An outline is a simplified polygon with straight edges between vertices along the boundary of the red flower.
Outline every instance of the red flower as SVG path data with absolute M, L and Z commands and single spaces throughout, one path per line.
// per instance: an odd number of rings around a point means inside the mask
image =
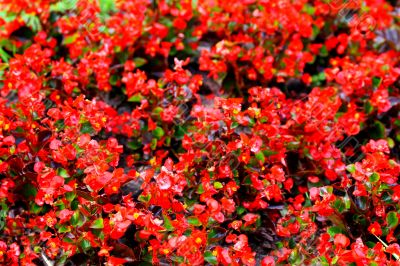
M 375 222 L 371 224 L 368 228 L 368 231 L 372 234 L 376 235 L 377 236 L 381 236 L 382 234 L 382 232 L 380 224 L 375 221 Z

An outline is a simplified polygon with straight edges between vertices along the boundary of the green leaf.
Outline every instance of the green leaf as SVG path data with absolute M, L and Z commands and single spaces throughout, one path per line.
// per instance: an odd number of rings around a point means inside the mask
M 164 215 L 163 214 L 164 222 L 164 226 L 167 231 L 173 231 L 175 229 L 172 225 L 171 221 L 168 216 Z
M 255 156 L 257 159 L 258 160 L 262 162 L 263 164 L 265 161 L 265 157 L 263 152 L 261 151 L 257 153 L 256 152 Z
M 324 44 L 320 50 L 320 56 L 322 57 L 326 57 L 330 54 L 329 53 L 326 46 Z
M 197 10 L 198 4 L 198 0 L 192 0 L 192 8 L 193 10 Z
M 375 121 L 373 125 L 373 128 L 369 131 L 370 133 L 370 137 L 374 139 L 380 139 L 385 138 L 385 127 L 383 123 L 379 121 Z
M 223 188 L 223 187 L 222 183 L 218 182 L 216 182 L 213 184 L 215 189 L 219 189 Z
M 90 249 L 91 247 L 90 241 L 89 241 L 85 239 L 83 239 L 80 244 L 83 250 L 86 251 Z
M 375 183 L 375 182 L 379 181 L 380 177 L 379 173 L 374 172 L 369 178 L 369 180 L 371 183 Z
M 50 5 L 50 11 L 58 12 L 63 13 L 66 11 L 71 10 L 76 8 L 78 0 L 63 0 L 56 3 L 57 4 Z
M 2 60 L 2 61 L 7 63 L 11 57 L 11 56 L 0 47 L 0 57 Z
M 128 99 L 128 102 L 141 102 L 142 98 L 142 96 L 139 92 L 138 94 L 136 94 L 132 96 Z
M 70 221 L 72 226 L 77 227 L 81 227 L 85 222 L 85 218 L 77 209 L 74 214 L 72 216 Z
M 177 138 L 179 140 L 183 138 L 186 132 L 185 128 L 181 126 L 176 126 L 175 129 L 174 134 L 175 138 Z
M 90 122 L 86 122 L 81 125 L 81 130 L 79 131 L 83 134 L 94 134 L 95 132 L 95 131 L 92 126 Z
M 149 195 L 144 196 L 146 195 L 140 195 L 138 198 L 138 200 L 145 203 L 149 202 L 151 198 L 151 194 L 147 194 Z
M 349 164 L 351 165 L 347 165 L 346 170 L 351 173 L 354 173 L 356 169 L 355 170 L 355 165 L 353 164 Z
M 36 16 L 32 14 L 27 14 L 24 12 L 22 12 L 21 15 L 22 19 L 25 21 L 26 25 L 34 31 L 36 32 L 41 30 L 42 28 L 42 26 L 39 18 Z
M 209 244 L 214 243 L 216 243 L 220 241 L 225 238 L 226 234 L 227 234 L 227 230 L 223 228 L 219 227 L 216 227 L 212 229 L 208 232 L 207 239 Z
M 270 156 L 278 154 L 278 152 L 277 151 L 269 150 L 263 150 L 264 157 L 265 156 Z
M 64 225 L 62 225 L 58 230 L 59 233 L 63 233 L 70 232 L 71 231 L 70 227 L 68 227 Z
M 345 207 L 347 210 L 351 208 L 351 201 L 349 196 L 348 195 L 347 193 L 343 198 L 344 204 L 345 202 Z
M 375 88 L 379 87 L 379 86 L 381 83 L 382 79 L 378 77 L 375 77 L 372 79 L 373 85 Z
M 346 208 L 345 204 L 342 200 L 338 198 L 339 199 L 336 199 L 333 203 L 333 207 L 340 213 L 342 213 L 345 209 Z
M 34 202 L 31 206 L 30 211 L 34 214 L 39 214 L 43 207 L 38 205 L 35 203 Z
M 161 115 L 159 114 L 165 110 L 161 107 L 159 106 L 158 106 L 157 107 L 153 109 L 153 113 L 156 115 Z
M 318 74 L 318 78 L 320 81 L 324 81 L 326 78 L 325 72 L 321 72 Z
M 332 226 L 328 228 L 327 231 L 330 236 L 333 237 L 337 234 L 342 233 L 343 233 L 342 229 L 340 227 L 336 226 Z
M 397 212 L 392 211 L 388 213 L 386 219 L 387 225 L 391 228 L 393 228 L 397 226 L 398 224 L 398 219 Z
M 139 68 L 140 67 L 146 64 L 147 62 L 147 60 L 145 58 L 137 57 L 133 59 L 134 63 L 135 63 L 135 67 Z
M 105 14 L 110 12 L 114 10 L 115 10 L 115 5 L 114 0 L 99 0 L 99 2 L 101 13 Z
M 150 149 L 151 148 L 153 150 L 155 150 L 157 146 L 157 139 L 155 138 L 154 137 L 151 141 Z
M 244 207 L 240 206 L 239 205 L 236 209 L 237 214 L 239 215 L 243 214 L 246 210 Z
M 205 192 L 204 188 L 202 184 L 200 184 L 197 189 L 196 193 L 201 194 Z
M 25 198 L 34 197 L 36 196 L 37 192 L 37 191 L 36 187 L 29 183 L 28 183 L 24 185 L 22 189 L 22 193 Z
M 371 103 L 370 101 L 366 101 L 364 105 L 364 109 L 366 114 L 370 114 L 373 110 L 374 108 Z
M 75 211 L 73 215 L 71 217 L 70 222 L 72 226 L 76 227 L 78 224 L 80 216 L 80 212 L 79 211 Z
M 154 137 L 158 138 L 156 139 L 161 139 L 165 134 L 164 130 L 160 127 L 156 127 L 156 129 L 152 132 Z
M 389 137 L 385 140 L 387 140 L 388 145 L 390 149 L 393 149 L 395 146 L 396 145 L 393 139 Z
M 127 143 L 128 148 L 133 149 L 131 150 L 136 150 L 142 147 L 142 146 L 141 142 L 137 140 L 133 140 L 133 141 Z
M 66 199 L 70 202 L 71 202 L 75 199 L 76 195 L 74 192 L 68 192 L 64 195 L 66 195 Z
M 57 120 L 54 124 L 54 127 L 59 131 L 65 128 L 64 119 L 59 119 L 61 120 Z
M 102 218 L 98 218 L 100 219 L 97 219 L 94 221 L 93 222 L 90 227 L 90 228 L 95 229 L 100 229 L 104 228 L 104 223 Z
M 191 216 L 193 217 L 188 217 L 187 219 L 189 224 L 195 226 L 201 226 L 202 224 L 197 217 Z
M 314 15 L 315 11 L 315 7 L 313 7 L 313 6 L 309 4 L 305 4 L 303 7 L 303 10 L 302 11 L 310 15 Z
M 113 86 L 117 85 L 118 79 L 118 75 L 111 75 L 110 79 L 109 80 L 110 84 Z
M 66 36 L 63 40 L 63 45 L 66 45 L 71 44 L 75 42 L 79 36 L 78 34 L 74 34 L 72 35 Z
M 70 176 L 67 171 L 66 169 L 62 168 L 58 168 L 57 171 L 57 175 L 62 177 L 65 178 L 69 178 Z
M 217 258 L 213 255 L 211 251 L 206 251 L 204 254 L 204 260 L 213 265 L 217 265 L 218 261 L 217 263 Z

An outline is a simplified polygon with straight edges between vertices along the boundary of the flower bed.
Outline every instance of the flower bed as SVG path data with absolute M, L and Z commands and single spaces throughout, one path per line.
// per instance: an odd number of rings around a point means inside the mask
M 399 265 L 400 163 L 400 6 L 396 1 L 262 0 L 227 1 L 223 0 L 152 0 L 0 0 L 0 265 L 7 265 L 225 265 Z

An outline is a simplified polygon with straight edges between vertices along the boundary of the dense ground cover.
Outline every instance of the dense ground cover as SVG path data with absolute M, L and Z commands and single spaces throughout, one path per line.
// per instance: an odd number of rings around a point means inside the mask
M 204 265 L 398 265 L 400 254 L 400 187 L 399 182 L 400 104 L 400 8 L 396 1 L 286 0 L 61 0 L 0 0 L 0 265 L 144 265 L 157 264 Z

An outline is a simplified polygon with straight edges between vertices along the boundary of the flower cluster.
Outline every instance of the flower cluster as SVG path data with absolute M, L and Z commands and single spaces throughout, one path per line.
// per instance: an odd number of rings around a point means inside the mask
M 400 258 L 400 181 L 400 25 L 399 6 L 396 1 L 288 0 L 205 0 L 199 1 L 179 0 L 0 0 L 0 265 L 62 265 L 68 263 L 98 265 L 174 264 L 178 265 L 398 265 Z

